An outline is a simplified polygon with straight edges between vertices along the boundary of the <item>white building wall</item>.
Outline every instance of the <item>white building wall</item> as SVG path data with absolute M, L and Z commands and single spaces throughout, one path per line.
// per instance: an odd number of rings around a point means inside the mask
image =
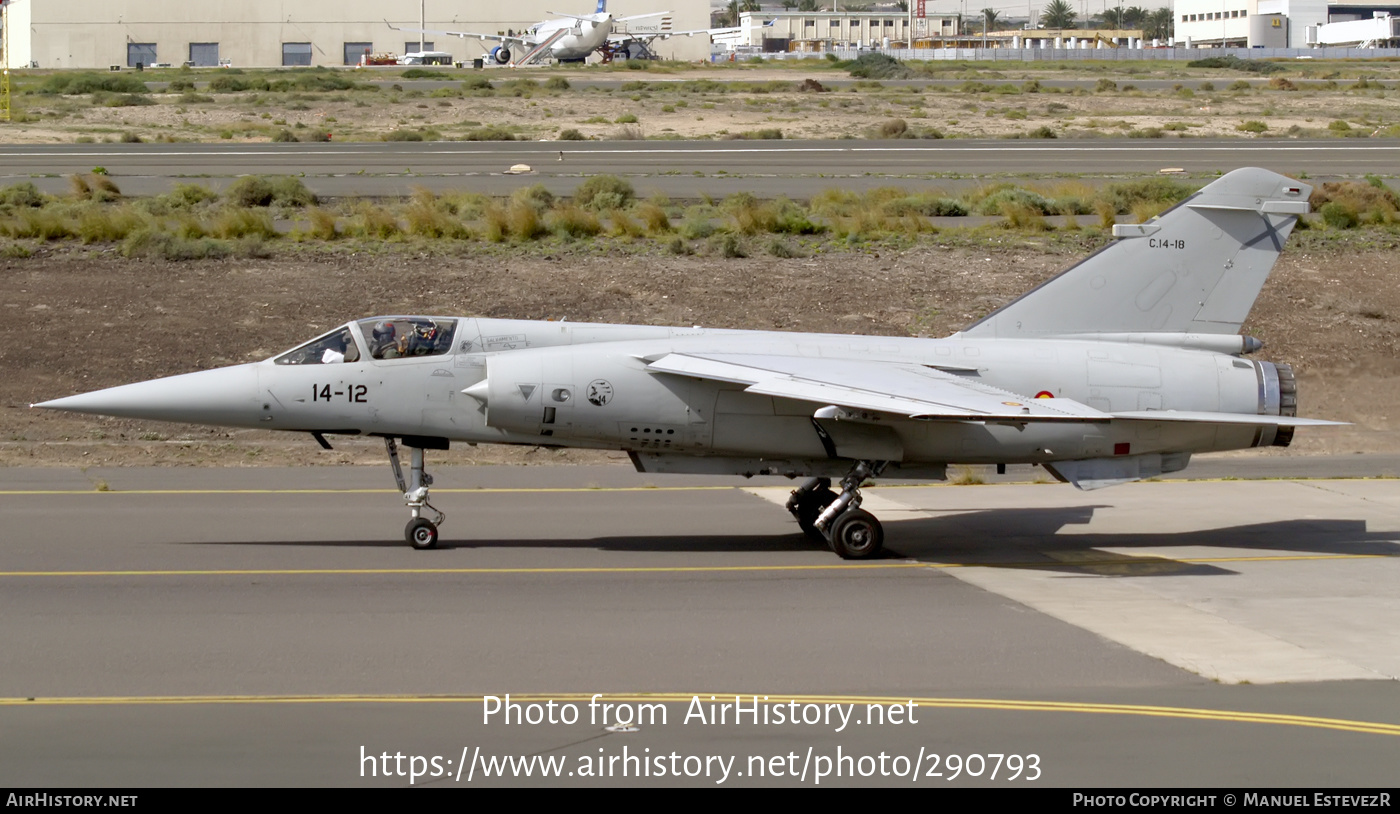
M 1248 16 L 1258 13 L 1259 0 L 1176 0 L 1174 7 L 1175 22 L 1174 37 L 1179 45 L 1189 38 L 1193 46 L 1201 44 L 1217 44 L 1223 41 L 1243 43 L 1247 41 L 1249 29 Z
M 157 61 L 178 65 L 189 58 L 190 43 L 219 43 L 219 57 L 238 67 L 281 67 L 283 42 L 311 43 L 313 65 L 340 66 L 344 61 L 344 43 L 370 43 L 373 52 L 403 53 L 406 42 L 418 40 L 419 34 L 389 29 L 385 20 L 404 27 L 419 28 L 420 0 L 240 0 L 218 3 L 166 0 L 15 0 L 11 7 L 12 21 L 11 44 L 16 68 L 37 60 L 41 68 L 105 68 L 110 65 L 127 65 L 127 43 L 156 43 Z M 491 34 L 522 30 L 557 13 L 593 14 L 597 0 L 515 0 L 512 4 L 426 0 L 426 28 Z M 629 0 L 610 0 L 608 10 L 618 17 L 670 10 L 673 30 L 703 29 L 709 27 L 709 3 L 697 0 Z M 709 45 L 704 36 L 655 41 L 654 50 L 664 58 L 699 60 L 707 58 Z M 429 34 L 422 37 L 462 61 L 480 58 L 496 45 L 492 42 Z M 19 15 L 29 15 L 22 27 Z
M 896 10 L 877 12 L 833 12 L 829 10 L 819 12 L 805 12 L 770 10 L 742 13 L 740 23 L 747 45 L 759 46 L 763 39 L 790 39 L 796 42 L 826 41 L 842 47 L 847 45 L 873 47 L 881 46 L 885 40 L 906 42 L 911 32 L 918 38 L 934 38 L 956 36 L 956 17 L 926 16 L 924 30 L 909 28 L 909 13 Z M 770 26 L 763 24 L 770 21 L 774 23 Z
M 1322 25 L 1328 22 L 1328 0 L 1285 0 L 1287 7 L 1286 13 L 1289 18 L 1288 48 L 1306 48 L 1305 33 L 1306 26 Z
M 31 0 L 17 0 L 9 4 L 5 13 L 11 36 L 7 42 L 8 50 L 5 55 L 4 68 L 18 68 L 27 66 L 32 59 L 30 38 L 27 33 L 31 28 Z

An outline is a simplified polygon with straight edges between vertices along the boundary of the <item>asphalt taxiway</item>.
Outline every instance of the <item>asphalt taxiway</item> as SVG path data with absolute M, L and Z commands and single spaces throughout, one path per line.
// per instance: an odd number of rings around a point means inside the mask
M 340 143 L 325 144 L 188 144 L 0 145 L 0 185 L 30 180 L 46 192 L 66 192 L 68 175 L 86 173 L 99 165 L 129 196 L 165 193 L 176 183 L 202 183 L 219 190 L 240 175 L 297 175 L 315 193 L 325 196 L 404 196 L 421 187 L 436 190 L 463 190 L 499 195 L 539 183 L 555 194 L 569 195 L 588 176 L 607 173 L 630 178 L 640 196 L 663 195 L 676 198 L 726 195 L 742 191 L 769 196 L 809 197 L 830 188 L 861 190 L 892 185 L 912 188 L 954 188 L 959 179 L 997 177 L 1101 179 L 1178 168 L 1201 178 L 1243 167 L 1260 166 L 1321 180 L 1360 177 L 1396 166 L 1400 146 L 1386 141 L 1269 139 L 1109 140 L 1048 140 L 949 139 L 880 141 L 866 140 Z M 525 174 L 510 174 L 509 169 L 522 164 L 530 168 Z
M 567 776 L 618 755 L 718 757 L 736 758 L 723 784 L 810 784 L 842 754 L 872 759 L 822 783 L 938 783 L 1145 786 L 1393 785 L 1400 731 L 1400 480 L 1340 479 L 1158 482 L 1083 494 L 1060 484 L 868 488 L 866 506 L 885 521 L 888 557 L 849 564 L 805 539 L 780 505 L 787 482 L 644 477 L 618 468 L 443 468 L 433 499 L 448 515 L 440 551 L 413 552 L 398 535 L 406 512 L 378 469 L 0 470 L 0 728 L 0 783 L 12 785 L 408 785 L 408 776 L 367 773 L 363 755 L 435 756 L 446 769 L 413 784 L 716 784 L 719 774 L 643 775 Z M 485 720 L 483 696 L 511 694 L 517 703 L 574 704 L 579 720 L 551 725 Z M 1036 756 L 1040 778 L 952 774 L 932 756 Z M 490 778 L 482 757 L 559 757 L 560 778 Z M 638 731 L 607 731 L 590 703 L 595 693 L 616 710 L 658 704 Z M 861 722 L 771 723 L 773 709 L 845 708 Z M 736 697 L 761 699 L 769 722 L 705 723 Z M 860 775 L 880 753 L 904 759 L 904 773 Z M 872 705 L 904 705 L 916 722 L 867 719 Z

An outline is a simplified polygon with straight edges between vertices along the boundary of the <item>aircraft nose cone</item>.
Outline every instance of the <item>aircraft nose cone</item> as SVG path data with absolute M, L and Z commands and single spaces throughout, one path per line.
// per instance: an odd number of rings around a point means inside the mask
M 260 410 L 257 365 L 247 364 L 135 383 L 48 401 L 32 405 L 37 408 L 119 417 L 189 423 L 243 426 L 257 426 Z

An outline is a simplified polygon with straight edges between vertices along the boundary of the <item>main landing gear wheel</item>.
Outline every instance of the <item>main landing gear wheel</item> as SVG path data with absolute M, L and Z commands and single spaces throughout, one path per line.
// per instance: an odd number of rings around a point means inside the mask
M 832 550 L 844 559 L 869 559 L 875 557 L 881 552 L 883 544 L 883 529 L 879 521 L 870 513 L 860 509 L 850 509 L 840 515 L 831 525 L 829 543 Z
M 787 503 L 787 508 L 797 521 L 801 529 L 811 538 L 818 541 L 826 541 L 826 536 L 816 525 L 816 521 L 823 511 L 837 499 L 837 494 L 830 489 L 830 480 L 826 478 L 815 478 L 793 492 Z
M 868 479 L 882 474 L 887 462 L 881 461 L 857 461 L 845 478 L 841 482 L 841 491 L 830 503 L 822 508 L 812 525 L 814 529 L 821 533 L 833 551 L 844 559 L 868 559 L 879 555 L 883 545 L 883 529 L 878 520 L 868 512 L 861 509 L 860 486 Z M 795 493 L 790 505 L 801 505 L 800 492 L 806 491 L 817 493 L 819 485 L 814 481 Z
M 436 525 L 426 518 L 421 517 L 410 520 L 405 529 L 405 538 L 414 549 L 421 550 L 435 549 L 438 541 L 438 530 Z

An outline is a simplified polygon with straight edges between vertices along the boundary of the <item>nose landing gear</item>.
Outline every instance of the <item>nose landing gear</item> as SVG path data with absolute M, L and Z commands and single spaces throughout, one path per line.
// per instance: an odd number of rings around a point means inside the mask
M 400 461 L 397 444 L 393 438 L 385 438 L 385 445 L 397 484 L 410 510 L 411 518 L 405 528 L 405 539 L 414 549 L 425 550 L 435 548 L 438 541 L 438 526 L 445 521 L 445 514 L 428 502 L 429 488 L 433 482 L 432 476 L 424 470 L 424 450 L 416 446 L 410 446 L 411 461 L 410 478 L 406 484 Z M 432 521 L 422 516 L 422 512 L 426 508 L 434 514 Z
M 832 550 L 844 559 L 868 559 L 879 555 L 883 545 L 883 527 L 874 516 L 859 508 L 861 501 L 859 487 L 868 478 L 876 476 L 885 469 L 886 461 L 859 461 L 841 482 L 842 491 L 838 494 L 831 489 L 831 481 L 826 478 L 814 478 L 795 490 L 786 505 L 807 536 L 826 541 Z

